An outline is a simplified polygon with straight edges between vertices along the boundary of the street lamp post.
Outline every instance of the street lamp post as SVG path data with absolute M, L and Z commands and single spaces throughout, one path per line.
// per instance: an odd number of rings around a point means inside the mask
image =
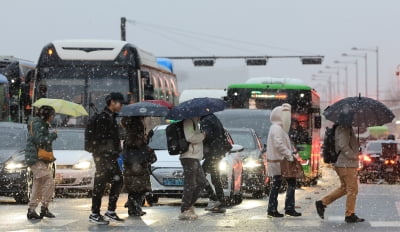
M 347 65 L 343 66 L 327 66 L 324 68 L 331 69 L 335 69 L 339 70 L 343 69 L 345 72 L 345 86 L 344 97 L 347 97 L 348 95 L 348 69 Z M 338 82 L 339 84 L 339 79 Z
M 356 80 L 356 95 L 358 95 L 359 91 L 359 85 L 358 70 L 358 60 L 353 61 L 355 62 L 348 61 L 344 62 L 346 61 L 341 61 L 335 60 L 334 63 L 339 64 L 355 64 Z
M 360 51 L 375 52 L 376 54 L 376 97 L 378 101 L 379 99 L 379 49 L 378 45 L 375 49 L 361 48 L 353 47 L 352 50 Z
M 365 97 L 368 97 L 368 70 L 367 72 L 368 68 L 367 57 L 367 53 L 366 53 L 363 55 L 358 55 L 343 53 L 342 56 L 349 57 L 364 58 L 365 60 Z
M 333 98 L 332 97 L 332 75 L 329 74 L 325 75 L 326 74 L 322 75 L 313 74 L 312 77 L 324 77 L 324 78 L 328 77 L 329 93 L 328 92 L 329 98 L 329 103 L 332 103 Z
M 340 93 L 339 80 L 339 71 L 334 72 L 334 71 L 331 72 L 327 71 L 323 71 L 321 70 L 317 73 L 324 74 L 332 74 L 336 75 L 337 78 L 336 89 L 335 93 L 331 93 L 334 94 L 337 96 L 335 97 L 339 97 Z M 333 89 L 333 86 L 332 87 Z

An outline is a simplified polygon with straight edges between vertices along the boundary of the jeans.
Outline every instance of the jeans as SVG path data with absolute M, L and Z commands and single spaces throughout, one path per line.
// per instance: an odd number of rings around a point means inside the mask
M 184 158 L 180 160 L 183 167 L 184 175 L 184 186 L 182 199 L 181 212 L 186 211 L 192 207 L 197 200 L 199 196 L 202 189 L 204 189 L 204 186 L 207 180 L 206 179 L 202 168 L 199 160 L 195 159 L 188 158 Z
M 219 167 L 219 163 L 221 159 L 206 159 L 203 164 L 202 166 L 205 173 L 209 173 L 211 177 L 211 181 L 214 186 L 214 190 L 207 180 L 205 188 L 209 196 L 210 200 L 215 201 L 219 201 L 224 204 L 224 193 L 220 174 Z
M 117 202 L 123 183 L 123 177 L 118 164 L 117 160 L 112 160 L 95 158 L 96 172 L 95 171 L 94 186 L 92 200 L 92 213 L 96 214 L 100 214 L 101 201 L 104 194 L 107 183 L 111 183 L 111 187 L 109 196 L 108 211 L 115 211 Z
M 358 193 L 357 168 L 342 168 L 336 167 L 335 170 L 340 179 L 341 185 L 340 187 L 336 189 L 328 195 L 323 198 L 322 201 L 323 205 L 328 205 L 342 196 L 347 195 L 346 202 L 346 207 L 345 216 L 351 216 L 351 214 L 355 213 L 356 198 Z
M 277 175 L 272 177 L 272 185 L 269 197 L 268 209 L 268 213 L 277 212 L 278 200 L 277 200 L 280 187 L 281 187 L 282 181 L 282 177 L 281 175 Z M 295 197 L 296 179 L 294 178 L 285 178 L 287 182 L 288 185 L 286 193 L 285 204 L 285 212 L 290 211 L 294 211 L 295 209 Z

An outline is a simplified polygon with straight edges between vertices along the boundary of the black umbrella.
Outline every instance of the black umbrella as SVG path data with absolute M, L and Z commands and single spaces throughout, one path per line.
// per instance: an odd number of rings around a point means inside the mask
M 335 123 L 340 125 L 360 127 L 380 126 L 384 124 L 392 122 L 395 116 L 391 110 L 382 103 L 378 101 L 371 98 L 363 97 L 348 97 L 339 101 L 328 107 L 324 110 L 323 115 L 329 120 Z
M 124 106 L 123 106 L 119 116 L 125 117 L 134 116 L 150 116 L 161 117 L 166 116 L 169 110 L 167 107 L 152 103 L 148 102 L 140 102 L 132 104 Z
M 225 102 L 223 100 L 215 98 L 209 98 L 206 97 L 202 98 L 195 98 L 181 103 L 177 106 L 170 110 L 166 118 L 176 120 L 189 119 L 187 118 L 199 117 L 210 114 L 216 112 L 224 110 L 225 106 Z

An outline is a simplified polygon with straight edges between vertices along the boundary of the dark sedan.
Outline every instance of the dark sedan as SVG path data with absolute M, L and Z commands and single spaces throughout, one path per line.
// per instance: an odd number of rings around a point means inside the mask
M 17 203 L 25 203 L 29 202 L 30 190 L 32 183 L 32 178 L 30 171 L 25 162 L 24 152 L 27 134 L 26 124 L 13 123 L 7 122 L 0 122 L 0 192 L 0 196 L 6 196 L 13 197 Z
M 227 128 L 227 129 L 233 140 L 236 144 L 242 145 L 244 149 L 241 153 L 243 162 L 243 170 L 242 179 L 243 177 L 242 188 L 244 192 L 251 193 L 254 198 L 262 198 L 264 194 L 269 192 L 269 179 L 266 173 L 266 156 L 265 149 L 259 137 L 253 129 L 249 128 Z

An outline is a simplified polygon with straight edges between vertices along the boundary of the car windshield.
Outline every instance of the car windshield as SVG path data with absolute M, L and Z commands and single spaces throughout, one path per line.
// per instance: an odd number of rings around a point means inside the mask
M 155 150 L 167 150 L 167 142 L 166 133 L 165 129 L 158 129 L 154 131 L 154 135 L 152 137 L 150 141 L 149 146 L 150 147 Z
M 229 131 L 230 134 L 232 138 L 236 145 L 237 144 L 243 146 L 245 150 L 246 149 L 252 150 L 256 149 L 256 146 L 253 135 L 248 131 Z
M 0 134 L 0 148 L 3 149 L 21 149 L 25 148 L 26 144 L 26 140 L 25 131 L 21 129 L 7 128 L 3 128 L 1 133 Z
M 216 112 L 216 115 L 220 120 L 225 128 L 251 128 L 255 130 L 257 134 L 261 137 L 263 143 L 266 143 L 270 125 L 270 123 L 269 119 L 267 120 L 265 115 L 240 114 L 240 112 L 237 112 L 237 114 L 226 114 L 225 115 L 223 111 L 218 114 Z M 234 139 L 235 143 L 237 143 L 235 137 Z
M 84 132 L 82 131 L 65 131 L 59 130 L 58 132 L 58 136 L 54 143 L 53 144 L 53 150 L 84 150 Z

